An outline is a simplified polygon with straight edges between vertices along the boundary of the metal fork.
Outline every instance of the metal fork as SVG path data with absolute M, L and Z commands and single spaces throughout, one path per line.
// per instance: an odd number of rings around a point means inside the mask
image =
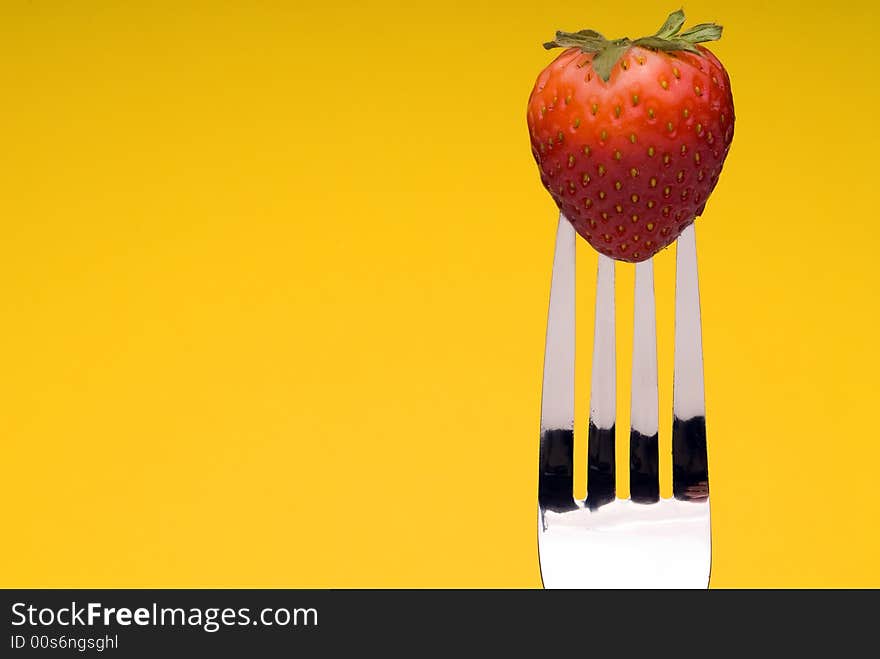
M 600 253 L 598 263 L 587 460 L 587 499 L 582 501 L 574 499 L 575 230 L 566 218 L 560 215 L 555 248 L 544 362 L 539 460 L 538 531 L 541 574 L 545 588 L 707 588 L 709 579 L 711 551 L 701 327 L 695 234 L 693 223 L 678 237 L 676 252 L 676 281 L 672 449 L 673 499 L 659 497 L 658 404 L 655 303 L 652 259 L 636 264 L 629 456 L 631 499 L 617 499 L 615 480 L 616 358 L 614 291 L 615 262 Z

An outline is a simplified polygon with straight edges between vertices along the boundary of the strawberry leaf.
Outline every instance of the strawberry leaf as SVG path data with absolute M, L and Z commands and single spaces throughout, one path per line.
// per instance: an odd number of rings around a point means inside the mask
M 657 37 L 644 37 L 634 41 L 633 45 L 639 46 L 653 50 L 669 52 L 674 51 L 684 51 L 700 55 L 700 51 L 689 41 L 682 38 L 664 39 Z
M 697 25 L 678 35 L 679 38 L 686 40 L 694 44 L 709 41 L 720 40 L 722 33 L 722 27 L 713 23 L 706 23 Z
M 679 9 L 669 15 L 664 23 L 654 36 L 665 39 L 673 36 L 677 34 L 685 22 L 685 15 L 683 9 Z
M 689 52 L 695 54 L 701 54 L 701 52 L 696 48 L 694 44 L 687 40 L 679 38 L 669 40 L 670 47 L 664 50 L 679 50 Z
M 543 44 L 545 49 L 550 49 L 558 47 L 567 48 L 575 47 L 586 53 L 595 53 L 607 46 L 609 42 L 598 33 L 591 30 L 583 30 L 577 33 L 572 33 L 561 31 L 556 31 L 556 37 L 554 41 Z
M 619 40 L 616 42 L 612 42 L 595 57 L 592 62 L 593 68 L 603 81 L 607 82 L 610 78 L 611 72 L 615 64 L 620 58 L 631 46 L 631 42 L 628 40 Z
M 576 33 L 578 35 L 600 39 L 601 40 L 605 40 L 605 37 L 599 33 L 593 30 L 585 29 L 586 30 L 581 30 Z
M 666 50 L 670 42 L 666 39 L 654 36 L 650 37 L 645 37 L 634 40 L 633 45 L 639 46 L 654 50 Z

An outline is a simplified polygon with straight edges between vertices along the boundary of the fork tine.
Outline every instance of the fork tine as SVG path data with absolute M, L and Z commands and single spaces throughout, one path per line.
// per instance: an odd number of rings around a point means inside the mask
M 636 264 L 635 271 L 635 293 L 631 400 L 630 449 L 630 488 L 632 501 L 639 503 L 656 503 L 659 499 L 658 450 L 658 391 L 655 302 L 653 268 L 653 258 Z
M 702 501 L 708 498 L 708 473 L 701 324 L 695 229 L 692 223 L 677 239 L 674 366 L 673 427 L 673 491 L 675 498 L 688 501 Z
M 588 444 L 587 494 L 586 506 L 593 510 L 613 500 L 616 492 L 615 465 L 616 376 L 616 355 L 614 285 L 615 265 L 613 260 L 601 254 L 598 257 L 595 316 Z
M 560 512 L 577 508 L 573 496 L 575 338 L 575 230 L 569 221 L 560 213 L 556 239 L 546 337 L 542 394 L 538 497 L 540 509 Z

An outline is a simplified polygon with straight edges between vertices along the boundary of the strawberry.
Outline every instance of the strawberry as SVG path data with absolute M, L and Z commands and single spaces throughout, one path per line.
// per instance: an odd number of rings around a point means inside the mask
M 734 110 L 729 78 L 720 61 L 700 43 L 720 38 L 721 26 L 702 24 L 680 33 L 685 15 L 679 11 L 672 13 L 656 35 L 634 40 L 626 38 L 609 41 L 595 31 L 557 32 L 555 40 L 543 45 L 547 48 L 566 48 L 538 77 L 528 102 L 527 118 L 533 153 L 542 181 L 563 214 L 596 250 L 614 259 L 631 262 L 644 261 L 674 241 L 683 230 L 701 214 L 719 176 L 734 135 Z

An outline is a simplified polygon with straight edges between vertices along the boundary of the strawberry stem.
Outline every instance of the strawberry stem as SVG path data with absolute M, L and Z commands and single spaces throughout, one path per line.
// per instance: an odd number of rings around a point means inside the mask
M 663 52 L 684 51 L 701 55 L 695 44 L 721 39 L 722 27 L 714 23 L 702 23 L 680 33 L 685 21 L 685 12 L 681 9 L 671 13 L 658 31 L 653 35 L 632 40 L 627 37 L 613 40 L 609 40 L 595 30 L 581 30 L 574 33 L 557 31 L 555 40 L 543 44 L 545 49 L 560 48 L 579 48 L 582 52 L 595 54 L 592 63 L 594 69 L 605 82 L 609 80 L 613 67 L 632 45 Z

